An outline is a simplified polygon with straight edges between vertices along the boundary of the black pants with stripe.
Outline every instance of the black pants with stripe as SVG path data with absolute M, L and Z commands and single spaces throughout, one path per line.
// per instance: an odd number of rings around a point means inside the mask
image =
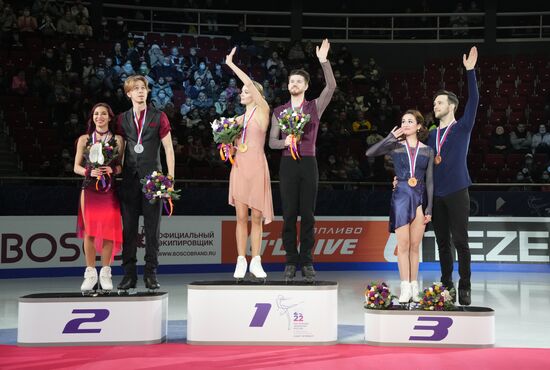
M 282 156 L 280 164 L 279 179 L 283 213 L 283 229 L 282 233 L 283 243 L 286 253 L 286 260 L 287 264 L 298 265 L 302 266 L 312 264 L 313 260 L 312 252 L 315 240 L 314 233 L 315 220 L 314 216 L 318 187 L 318 179 L 319 177 L 316 157 L 303 157 L 299 160 L 295 160 L 289 156 Z M 300 249 L 298 253 L 297 236 L 297 217 L 300 216 Z
M 433 209 L 433 225 L 438 247 L 441 270 L 441 282 L 448 287 L 453 287 L 452 277 L 454 256 L 451 247 L 451 240 L 457 252 L 459 272 L 459 289 L 471 289 L 471 255 L 468 242 L 468 219 L 470 211 L 470 199 L 468 190 L 467 188 L 443 197 L 434 196 Z
M 162 210 L 162 201 L 158 200 L 152 205 L 144 196 L 140 179 L 137 174 L 131 175 L 126 175 L 123 179 L 120 188 L 118 189 L 123 223 L 123 232 L 122 265 L 126 275 L 136 275 L 136 268 L 137 260 L 136 255 L 138 244 L 142 243 L 138 240 L 139 234 L 139 216 L 143 213 L 144 221 L 145 251 L 145 274 L 156 272 L 158 265 L 158 258 L 160 231 L 160 225 Z

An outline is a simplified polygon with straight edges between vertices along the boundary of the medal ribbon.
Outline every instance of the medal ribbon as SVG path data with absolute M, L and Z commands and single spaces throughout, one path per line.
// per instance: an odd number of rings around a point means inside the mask
M 444 143 L 445 142 L 449 132 L 451 131 L 451 127 L 457 122 L 453 121 L 447 128 L 444 133 L 442 138 L 441 135 L 441 131 L 439 126 L 437 129 L 436 140 L 436 144 L 437 154 L 440 155 L 442 147 Z
M 409 161 L 411 178 L 415 178 L 415 167 L 418 154 L 419 150 L 419 145 L 418 141 L 417 144 L 416 148 L 412 149 L 409 145 L 407 140 L 405 140 L 407 150 L 408 160 Z M 414 161 L 412 158 L 414 156 Z M 413 149 L 414 150 L 414 154 L 413 153 Z
M 255 112 L 257 106 L 254 106 L 254 107 L 247 121 L 246 116 L 246 112 L 244 113 L 243 118 L 243 131 L 242 135 L 241 142 L 243 145 L 245 143 L 246 137 L 247 126 Z
M 142 135 L 144 124 L 144 120 L 145 122 L 147 108 L 145 108 L 144 110 L 143 117 L 143 118 L 140 123 L 138 116 L 135 111 L 133 112 L 134 124 L 135 124 L 138 135 L 137 143 L 140 144 L 142 144 Z

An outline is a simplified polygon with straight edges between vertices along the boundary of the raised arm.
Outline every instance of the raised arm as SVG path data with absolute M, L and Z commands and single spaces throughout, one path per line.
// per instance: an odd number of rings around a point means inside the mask
M 466 103 L 463 118 L 464 124 L 467 125 L 469 130 L 471 131 L 473 127 L 475 120 L 476 113 L 479 102 L 479 94 L 475 72 L 475 66 L 477 61 L 478 55 L 477 49 L 475 46 L 470 49 L 470 51 L 467 57 L 465 53 L 463 56 L 463 63 L 466 69 L 467 73 L 468 95 L 468 99 Z
M 316 54 L 318 58 L 322 68 L 326 84 L 320 95 L 316 100 L 317 112 L 319 119 L 330 102 L 336 87 L 336 83 L 330 62 L 327 59 L 328 52 L 330 48 L 330 44 L 327 39 L 324 39 L 321 45 L 321 47 L 317 46 L 316 49 Z
M 267 129 L 268 124 L 269 124 L 268 120 L 270 108 L 262 93 L 257 89 L 252 80 L 249 76 L 236 65 L 234 64 L 233 59 L 236 50 L 235 46 L 231 51 L 226 57 L 226 63 L 243 83 L 247 88 L 250 93 L 255 104 L 256 104 L 260 114 L 266 119 L 257 121 L 265 125 L 264 129 Z
M 403 134 L 403 130 L 396 126 L 387 136 L 387 137 L 373 145 L 366 151 L 366 156 L 371 157 L 379 156 L 384 155 L 390 152 L 396 148 L 398 144 L 398 138 Z

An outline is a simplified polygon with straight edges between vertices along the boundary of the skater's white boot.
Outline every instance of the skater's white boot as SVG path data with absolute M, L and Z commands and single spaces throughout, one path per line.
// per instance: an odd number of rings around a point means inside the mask
M 408 281 L 401 281 L 401 293 L 399 297 L 399 302 L 402 303 L 408 303 L 411 299 L 412 294 L 411 293 L 411 283 Z
M 411 293 L 413 302 L 417 303 L 420 301 L 419 294 L 419 290 L 418 281 L 413 281 L 410 283 L 411 287 Z
M 252 258 L 249 269 L 250 273 L 256 278 L 265 279 L 267 276 L 266 272 L 263 269 L 261 263 L 261 258 L 260 256 L 256 256 Z
M 99 278 L 100 286 L 103 291 L 112 291 L 113 287 L 111 271 L 111 268 L 108 266 L 103 266 L 100 271 L 99 276 Z
M 235 270 L 233 277 L 236 279 L 242 279 L 245 277 L 247 268 L 247 262 L 245 257 L 243 256 L 239 256 L 237 260 L 237 262 Z
M 81 290 L 83 294 L 88 293 L 94 291 L 94 288 L 98 281 L 98 276 L 97 271 L 95 267 L 87 267 L 84 274 L 84 280 L 81 286 Z

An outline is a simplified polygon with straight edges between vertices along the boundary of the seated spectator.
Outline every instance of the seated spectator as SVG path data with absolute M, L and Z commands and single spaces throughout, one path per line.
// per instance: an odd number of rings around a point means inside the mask
M 71 14 L 70 10 L 67 10 L 64 16 L 58 20 L 57 25 L 57 32 L 61 35 L 77 35 L 78 33 L 78 26 L 74 18 Z
M 296 41 L 290 49 L 287 58 L 291 61 L 293 61 L 298 63 L 304 60 L 305 58 L 305 54 L 300 41 Z
M 38 27 L 36 18 L 30 14 L 30 9 L 26 6 L 23 11 L 23 15 L 20 16 L 17 21 L 19 32 L 26 33 L 31 33 L 36 31 Z
M 80 24 L 78 24 L 78 35 L 85 38 L 85 39 L 89 39 L 94 36 L 93 35 L 93 30 L 89 23 L 89 19 L 87 18 L 81 18 Z
M 213 106 L 213 103 L 212 99 L 208 98 L 204 91 L 198 94 L 198 98 L 194 101 L 195 106 L 200 109 L 208 109 Z
M 550 135 L 547 131 L 546 125 L 540 123 L 538 132 L 532 135 L 532 142 L 531 147 L 533 153 L 550 153 Z
M 356 133 L 372 131 L 376 129 L 375 128 L 371 122 L 367 119 L 365 118 L 364 113 L 363 111 L 358 111 L 357 114 L 357 118 L 352 124 L 352 131 Z
M 207 97 L 213 101 L 213 102 L 218 100 L 220 91 L 220 87 L 217 85 L 215 80 L 211 79 L 208 84 L 204 91 Z
M 183 61 L 185 60 L 184 56 L 180 54 L 179 49 L 179 48 L 175 46 L 171 48 L 170 55 L 168 56 L 169 60 L 172 65 L 180 65 L 185 62 Z
M 155 81 L 162 77 L 166 82 L 172 86 L 181 81 L 181 77 L 175 65 L 170 64 L 169 57 L 160 56 L 159 59 L 162 62 L 151 68 L 151 70 L 148 76 L 151 79 Z
M 157 66 L 162 65 L 164 61 L 164 56 L 162 50 L 158 44 L 153 44 L 149 50 L 148 52 L 151 69 Z M 170 61 L 167 62 L 170 64 Z
M 12 92 L 18 95 L 23 96 L 27 95 L 28 91 L 28 87 L 25 74 L 25 71 L 21 70 L 14 76 L 13 75 L 11 87 Z
M 55 36 L 57 32 L 57 29 L 52 19 L 49 15 L 46 14 L 42 20 L 38 30 L 43 36 L 50 37 L 50 38 Z
M 499 125 L 495 129 L 495 131 L 491 137 L 491 142 L 490 151 L 493 153 L 497 153 L 506 154 L 509 150 L 510 144 L 510 140 L 503 127 Z
M 153 84 L 151 93 L 151 97 L 154 98 L 160 94 L 162 92 L 164 92 L 166 96 L 170 99 L 174 96 L 173 92 L 171 87 L 165 79 L 164 77 L 159 77 L 157 81 Z
M 200 78 L 195 80 L 195 84 L 193 85 L 188 85 L 185 91 L 187 96 L 193 99 L 194 100 L 198 98 L 199 93 L 203 91 L 205 88 L 202 83 L 202 81 Z
M 284 66 L 284 62 L 280 59 L 278 53 L 275 51 L 274 51 L 271 56 L 266 62 L 266 68 L 269 72 L 270 68 L 275 67 L 278 69 L 282 68 Z
M 215 104 L 214 102 L 214 106 L 218 115 L 222 115 L 224 111 L 226 111 L 228 102 L 227 104 L 226 94 L 225 92 L 221 92 L 217 102 L 216 100 Z
M 526 153 L 531 151 L 532 147 L 532 136 L 531 132 L 527 131 L 524 123 L 519 123 L 515 128 L 510 134 L 510 142 L 515 153 Z
M 227 87 L 225 90 L 226 98 L 229 101 L 233 101 L 236 95 L 238 95 L 240 92 L 239 88 L 236 86 L 236 82 L 235 78 L 231 78 Z
M 164 110 L 167 104 L 171 103 L 171 98 L 166 94 L 165 90 L 160 90 L 156 96 L 151 99 L 151 102 L 154 107 L 160 110 Z
M 193 101 L 193 99 L 189 97 L 187 97 L 184 103 L 181 105 L 180 110 L 181 115 L 185 117 L 190 112 L 195 108 Z
M 212 78 L 213 78 L 211 73 L 209 69 L 206 67 L 206 63 L 204 62 L 200 62 L 198 68 L 194 73 L 193 78 L 194 80 L 201 79 L 204 85 L 207 85 Z

